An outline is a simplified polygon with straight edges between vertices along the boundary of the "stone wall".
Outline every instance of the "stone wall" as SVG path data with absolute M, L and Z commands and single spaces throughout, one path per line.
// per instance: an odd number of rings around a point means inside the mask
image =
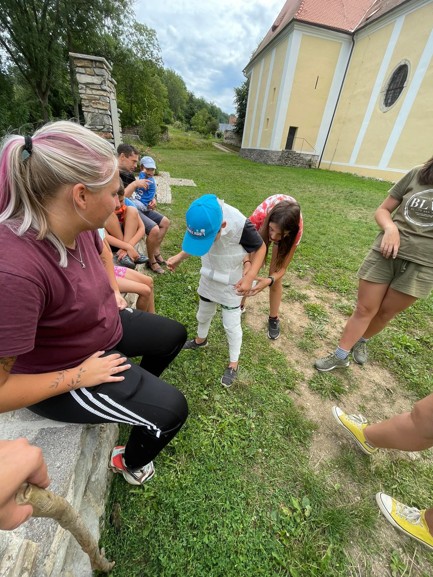
M 51 482 L 49 489 L 63 497 L 80 513 L 85 524 L 97 540 L 100 534 L 100 525 L 105 517 L 105 500 L 111 475 L 108 469 L 109 457 L 118 437 L 118 428 L 116 424 L 97 425 L 79 425 L 54 421 L 37 416 L 26 409 L 0 414 L 0 439 L 14 439 L 25 436 L 31 443 L 41 447 L 46 461 Z M 53 520 L 42 518 L 33 518 L 12 532 L 0 531 L 0 577 L 92 577 L 89 559 L 69 532 L 64 530 Z
M 309 168 L 317 168 L 319 159 L 318 155 L 307 153 L 301 153 L 290 150 L 276 151 L 259 149 L 241 148 L 239 153 L 242 157 L 259 163 L 271 165 L 278 165 Z
M 118 115 L 116 92 L 116 83 L 111 74 L 112 67 L 104 58 L 95 56 L 71 53 L 69 55 L 72 61 L 76 76 L 83 114 L 85 121 L 85 127 L 90 129 L 104 138 L 110 140 L 116 148 L 122 141 L 120 125 Z
M 242 143 L 242 135 L 241 135 L 237 133 L 232 130 L 225 130 L 223 136 L 223 142 L 225 142 L 240 147 Z

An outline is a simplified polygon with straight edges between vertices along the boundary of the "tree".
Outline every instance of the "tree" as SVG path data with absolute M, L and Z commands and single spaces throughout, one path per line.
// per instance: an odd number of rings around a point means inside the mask
M 237 118 L 234 131 L 238 134 L 242 135 L 244 130 L 249 89 L 249 79 L 246 79 L 243 84 L 239 87 L 234 89 L 235 93 L 234 101 L 236 105 L 236 112 Z
M 185 112 L 188 101 L 188 92 L 184 81 L 177 73 L 169 69 L 165 69 L 162 79 L 167 89 L 170 108 L 173 114 L 174 119 L 178 121 L 183 121 L 185 117 Z
M 28 83 L 39 100 L 44 121 L 49 120 L 49 111 L 48 98 L 53 82 L 58 75 L 61 62 L 61 46 L 58 40 L 58 33 L 60 26 L 60 0 L 2 0 L 0 14 L 0 44 L 4 49 L 21 74 Z
M 13 131 L 30 132 L 32 128 L 27 128 L 25 124 L 37 121 L 33 114 L 33 110 L 38 109 L 38 105 L 29 87 L 23 80 L 19 73 L 13 66 L 3 67 L 0 62 L 0 135 Z
M 129 28 L 127 40 L 118 44 L 117 50 L 113 55 L 113 76 L 117 82 L 118 104 L 122 111 L 121 118 L 123 126 L 141 126 L 140 132 L 144 135 L 148 135 L 145 140 L 154 140 L 156 134 L 160 135 L 162 122 L 171 118 L 170 108 L 167 89 L 163 81 L 163 71 L 159 45 L 155 31 L 142 24 L 136 22 Z
M 203 107 L 195 114 L 191 120 L 191 125 L 192 129 L 204 135 L 214 134 L 218 128 L 218 119 L 214 118 L 210 113 L 206 107 Z
M 68 52 L 91 49 L 97 45 L 100 37 L 106 32 L 118 32 L 131 15 L 127 0 L 1 0 L 0 8 L 0 46 L 4 48 L 9 59 L 15 65 L 38 99 L 44 121 L 48 120 L 51 115 L 50 97 L 55 89 L 56 97 L 63 108 L 65 97 L 71 100 L 71 95 L 65 87 L 67 75 Z

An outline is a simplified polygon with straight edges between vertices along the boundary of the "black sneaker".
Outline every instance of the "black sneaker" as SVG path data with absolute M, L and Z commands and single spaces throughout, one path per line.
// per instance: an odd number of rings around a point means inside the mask
M 135 270 L 136 266 L 135 262 L 127 255 L 126 255 L 122 258 L 117 260 L 117 264 L 120 266 L 121 266 Z
M 186 350 L 195 350 L 197 349 L 206 347 L 208 345 L 208 341 L 207 339 L 202 343 L 197 343 L 195 339 L 191 339 L 193 340 L 187 340 L 181 349 Z
M 270 339 L 275 340 L 280 336 L 280 323 L 279 319 L 275 319 L 269 318 L 268 323 L 268 336 Z
M 149 260 L 149 258 L 145 255 L 139 253 L 139 257 L 134 261 L 136 265 L 137 264 L 146 264 Z
M 227 367 L 225 370 L 223 375 L 221 379 L 221 383 L 224 387 L 229 388 L 231 387 L 238 374 L 238 370 L 233 368 L 234 367 Z

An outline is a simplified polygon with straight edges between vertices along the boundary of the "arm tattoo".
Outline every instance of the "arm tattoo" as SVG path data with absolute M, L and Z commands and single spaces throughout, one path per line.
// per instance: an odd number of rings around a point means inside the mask
M 83 375 L 86 371 L 83 367 L 79 367 L 78 372 L 76 377 L 71 377 L 71 381 L 69 382 L 66 381 L 67 374 L 71 371 L 67 370 L 60 371 L 54 381 L 51 383 L 50 388 L 57 389 L 63 382 L 69 390 L 73 390 L 78 388 L 81 386 Z
M 61 383 L 62 384 L 64 381 L 66 376 L 67 370 L 63 370 L 63 371 L 58 372 L 57 376 L 54 381 L 50 384 L 50 388 L 55 389 L 57 389 Z
M 71 383 L 70 385 L 68 382 L 68 387 L 72 389 L 76 389 L 80 387 L 81 385 L 83 375 L 86 371 L 83 367 L 79 367 L 76 379 L 72 378 Z
M 0 369 L 2 369 L 6 372 L 10 373 L 11 370 L 15 362 L 16 358 L 17 357 L 2 357 L 4 358 L 0 358 Z

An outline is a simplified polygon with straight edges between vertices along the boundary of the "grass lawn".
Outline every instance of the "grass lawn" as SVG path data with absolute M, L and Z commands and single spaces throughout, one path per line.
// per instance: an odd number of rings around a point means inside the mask
M 421 506 L 433 505 L 431 490 L 433 474 L 431 452 L 410 456 L 392 451 L 370 459 L 360 454 L 329 421 L 329 407 L 337 400 L 343 407 L 357 395 L 362 406 L 348 406 L 354 413 L 369 407 L 376 419 L 391 415 L 397 403 L 407 406 L 430 392 L 433 300 L 419 302 L 371 342 L 372 365 L 369 369 L 355 368 L 320 376 L 311 367 L 314 357 L 331 349 L 356 299 L 356 271 L 376 235 L 373 212 L 386 195 L 390 184 L 332 172 L 260 165 L 217 150 L 208 141 L 178 149 L 171 144 L 152 150 L 159 167 L 175 178 L 192 179 L 198 187 L 172 187 L 173 204 L 159 207 L 173 222 L 162 252 L 167 257 L 179 251 L 184 231 L 184 212 L 193 199 L 211 191 L 248 215 L 265 197 L 277 193 L 289 193 L 300 202 L 304 218 L 304 236 L 285 279 L 283 333 L 277 347 L 260 328 L 266 320 L 266 296 L 250 303 L 244 326 L 240 381 L 227 391 L 218 383 L 227 362 L 227 346 L 219 315 L 214 318 L 207 350 L 182 352 L 163 377 L 186 394 L 191 414 L 183 430 L 156 460 L 156 476 L 149 484 L 134 489 L 118 476 L 114 478 L 106 517 L 116 510 L 116 522 L 108 524 L 101 541 L 108 558 L 116 560 L 114 577 L 249 577 L 291 576 L 427 577 L 433 575 L 433 555 L 413 541 L 400 536 L 380 516 L 372 497 L 381 489 L 410 504 Z M 195 335 L 199 258 L 190 258 L 174 273 L 155 278 L 157 312 L 184 322 L 191 337 Z M 379 374 L 386 374 L 386 387 L 376 387 L 380 400 L 372 409 L 367 393 L 370 379 Z

